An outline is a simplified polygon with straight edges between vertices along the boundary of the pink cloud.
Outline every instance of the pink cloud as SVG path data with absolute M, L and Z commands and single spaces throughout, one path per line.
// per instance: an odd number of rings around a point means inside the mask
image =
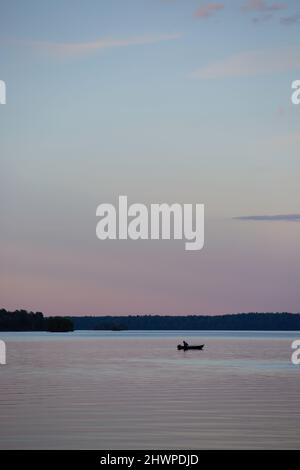
M 265 74 L 285 72 L 291 70 L 298 70 L 299 66 L 300 46 L 290 46 L 279 49 L 264 49 L 244 52 L 230 56 L 222 60 L 217 61 L 203 67 L 195 71 L 192 75 L 193 78 L 206 79 L 214 79 L 232 77 L 252 76 Z
M 198 9 L 194 14 L 195 17 L 205 19 L 203 18 L 207 18 L 211 16 L 218 11 L 224 9 L 224 4 L 220 3 L 207 3 Z
M 283 3 L 277 3 L 269 4 L 264 0 L 247 0 L 246 4 L 244 5 L 243 10 L 247 11 L 251 11 L 253 12 L 255 11 L 266 12 L 282 10 L 287 8 L 287 5 Z
M 23 45 L 47 52 L 56 56 L 66 57 L 79 56 L 85 55 L 89 53 L 110 48 L 123 47 L 151 44 L 178 39 L 182 35 L 177 33 L 175 34 L 149 35 L 132 37 L 123 39 L 105 38 L 93 42 L 71 43 L 60 43 L 41 41 L 32 41 L 22 42 Z

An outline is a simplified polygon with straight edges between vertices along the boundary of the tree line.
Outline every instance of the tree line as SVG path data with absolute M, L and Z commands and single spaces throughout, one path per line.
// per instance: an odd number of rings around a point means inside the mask
M 259 313 L 244 313 L 220 315 L 213 316 L 203 315 L 173 316 L 149 315 L 109 316 L 93 316 L 71 317 L 74 324 L 74 328 L 78 330 L 111 330 L 115 329 L 142 330 L 253 330 L 283 330 L 300 331 L 300 314 L 295 314 L 283 312 L 275 313 Z
M 72 320 L 67 317 L 44 317 L 43 312 L 29 312 L 23 309 L 10 312 L 5 309 L 0 309 L 0 331 L 38 331 L 61 332 L 73 331 L 74 327 Z
M 0 331 L 37 331 L 64 332 L 76 330 L 111 330 L 115 331 L 122 330 L 227 330 L 296 331 L 300 331 L 300 314 L 294 314 L 285 312 L 271 313 L 244 313 L 220 315 L 213 316 L 203 315 L 172 316 L 150 315 L 108 316 L 97 316 L 65 317 L 59 316 L 45 317 L 42 312 L 35 312 L 23 310 L 18 310 L 11 312 L 1 308 L 0 313 Z

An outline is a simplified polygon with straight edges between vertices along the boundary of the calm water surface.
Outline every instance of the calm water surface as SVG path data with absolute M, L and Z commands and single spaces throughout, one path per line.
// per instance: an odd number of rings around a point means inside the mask
M 167 449 L 262 448 L 300 448 L 300 367 L 291 363 L 291 341 L 300 338 L 300 333 L 279 332 L 170 332 L 76 332 L 67 334 L 31 333 L 0 333 L 0 338 L 7 342 L 7 366 L 0 366 L 0 449 L 70 449 L 163 448 Z M 203 351 L 176 351 L 176 345 L 184 339 L 193 344 L 206 343 Z

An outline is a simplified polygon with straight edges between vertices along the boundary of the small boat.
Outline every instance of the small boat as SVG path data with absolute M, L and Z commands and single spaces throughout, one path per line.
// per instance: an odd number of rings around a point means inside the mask
M 178 350 L 185 350 L 183 351 L 190 350 L 202 350 L 204 348 L 204 344 L 197 346 L 187 345 L 189 346 L 184 346 L 180 344 L 178 344 L 177 347 Z

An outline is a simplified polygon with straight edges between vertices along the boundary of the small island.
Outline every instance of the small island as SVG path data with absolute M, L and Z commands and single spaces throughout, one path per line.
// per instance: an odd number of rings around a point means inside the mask
M 45 319 L 47 328 L 46 331 L 51 332 L 70 332 L 74 331 L 74 328 L 73 323 L 71 319 L 66 317 L 60 317 L 56 316 L 54 317 L 50 317 Z

